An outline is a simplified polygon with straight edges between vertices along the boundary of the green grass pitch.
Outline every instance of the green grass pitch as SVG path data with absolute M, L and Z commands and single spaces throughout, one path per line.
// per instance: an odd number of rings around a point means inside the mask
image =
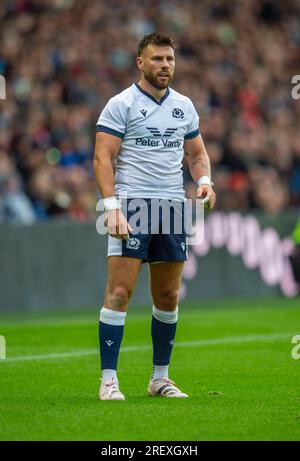
M 189 394 L 189 399 L 170 399 L 147 397 L 146 391 L 151 369 L 150 309 L 132 310 L 128 313 L 118 371 L 120 386 L 126 397 L 126 402 L 102 402 L 98 400 L 99 374 L 98 335 L 98 311 L 21 314 L 0 316 L 0 334 L 5 336 L 7 344 L 7 360 L 0 360 L 0 440 L 88 440 L 121 441 L 138 440 L 151 441 L 170 440 L 175 441 L 198 440 L 300 440 L 300 389 L 299 385 L 300 361 L 291 358 L 292 336 L 300 333 L 300 300 L 278 300 L 200 302 L 199 306 L 182 303 L 180 317 L 170 370 L 170 376 L 182 390 Z

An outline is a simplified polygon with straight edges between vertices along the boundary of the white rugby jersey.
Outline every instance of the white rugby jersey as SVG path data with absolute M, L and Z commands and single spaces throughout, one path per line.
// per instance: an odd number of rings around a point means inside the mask
M 135 83 L 124 91 L 111 98 L 103 110 L 97 122 L 97 131 L 109 133 L 122 139 L 121 147 L 116 159 L 115 190 L 118 196 L 126 195 L 130 198 L 157 198 L 178 200 L 183 201 L 185 197 L 183 186 L 182 161 L 184 153 L 183 146 L 184 140 L 193 138 L 199 135 L 199 118 L 191 100 L 170 88 L 168 88 L 164 96 L 159 102 L 152 96 Z

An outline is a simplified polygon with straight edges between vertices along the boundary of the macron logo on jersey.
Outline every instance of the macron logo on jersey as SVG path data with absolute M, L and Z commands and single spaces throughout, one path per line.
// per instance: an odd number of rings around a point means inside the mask
M 157 147 L 159 146 L 167 148 L 180 148 L 181 144 L 181 141 L 177 139 L 176 141 L 171 141 L 164 138 L 170 138 L 177 130 L 177 128 L 167 128 L 163 134 L 159 130 L 157 127 L 146 127 L 147 129 L 154 138 L 158 138 L 160 139 L 144 138 L 136 138 L 136 145 L 140 146 L 144 146 Z

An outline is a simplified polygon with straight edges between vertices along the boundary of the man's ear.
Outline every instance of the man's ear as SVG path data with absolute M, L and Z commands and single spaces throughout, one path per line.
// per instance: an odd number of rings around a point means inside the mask
M 143 60 L 139 55 L 136 59 L 136 63 L 138 68 L 141 70 L 142 70 L 143 64 Z

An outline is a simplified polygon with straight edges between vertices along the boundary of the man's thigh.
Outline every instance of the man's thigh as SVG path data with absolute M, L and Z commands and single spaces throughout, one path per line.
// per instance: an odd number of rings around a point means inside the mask
M 182 274 L 184 262 L 167 262 L 155 263 L 149 264 L 150 272 L 150 282 L 151 292 L 154 304 L 158 307 L 166 308 L 165 302 L 168 298 L 171 299 L 178 296 L 181 282 Z

